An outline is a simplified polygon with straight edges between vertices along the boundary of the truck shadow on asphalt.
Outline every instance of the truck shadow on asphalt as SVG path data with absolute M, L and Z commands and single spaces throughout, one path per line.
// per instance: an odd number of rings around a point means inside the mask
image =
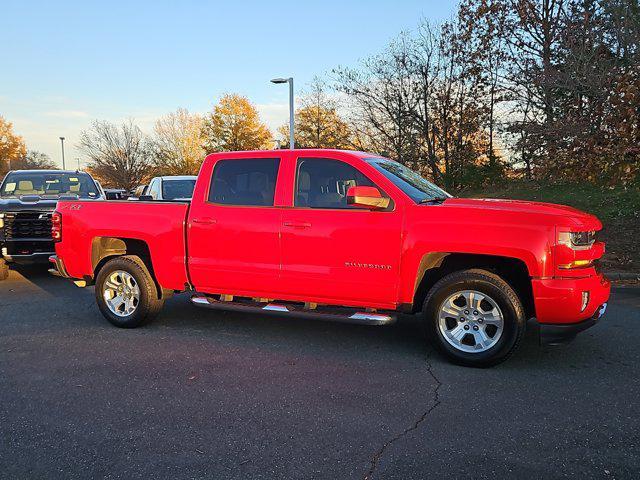
M 290 317 L 207 310 L 190 305 L 189 295 L 183 294 L 170 299 L 158 319 L 146 328 L 157 328 L 168 329 L 182 333 L 191 331 L 206 335 L 221 335 L 247 337 L 276 349 L 289 349 L 293 343 L 302 349 L 312 344 L 316 348 L 330 347 L 331 351 L 338 347 L 365 352 L 383 351 L 386 355 L 403 356 L 409 361 L 430 359 L 434 364 L 458 369 L 462 368 L 450 364 L 437 354 L 424 336 L 419 316 L 402 315 L 394 325 L 379 327 L 354 325 Z M 582 333 L 568 345 L 540 346 L 536 321 L 529 321 L 525 337 L 520 347 L 511 358 L 491 370 L 508 370 L 560 374 L 564 371 L 574 371 L 593 367 L 602 368 L 618 364 L 627 365 L 637 363 L 635 348 L 624 334 L 625 311 L 637 312 L 640 305 L 640 289 L 625 289 L 614 292 L 613 305 L 601 323 Z M 469 371 L 479 372 L 474 369 L 462 369 Z
M 395 324 L 387 326 L 366 326 L 301 318 L 293 316 L 206 310 L 191 305 L 188 294 L 180 294 L 169 300 L 158 318 L 145 328 L 168 330 L 176 333 L 190 335 L 221 335 L 229 337 L 241 337 L 261 347 L 275 351 L 305 349 L 321 350 L 326 348 L 331 351 L 342 348 L 350 352 L 359 352 L 366 355 L 380 351 L 386 356 L 405 357 L 408 363 L 424 362 L 427 358 L 436 365 L 444 365 L 456 368 L 437 354 L 424 335 L 420 317 L 416 315 L 402 315 Z M 538 328 L 535 322 L 530 322 L 522 346 L 512 358 L 497 368 L 519 368 L 525 365 L 529 369 L 544 356 L 563 357 L 562 350 L 571 346 L 549 347 L 540 347 L 538 339 Z
M 7 285 L 23 285 L 30 282 L 34 286 L 52 295 L 60 295 L 61 292 L 71 290 L 72 287 L 75 288 L 73 284 L 67 280 L 54 276 L 48 272 L 49 266 L 45 264 L 23 265 L 10 265 L 9 279 L 0 283 L 0 289 L 7 288 Z
M 124 335 L 175 335 L 179 337 L 226 338 L 231 345 L 238 341 L 244 344 L 252 344 L 257 348 L 279 351 L 306 350 L 311 349 L 320 355 L 323 349 L 339 350 L 366 355 L 382 352 L 386 355 L 405 357 L 409 360 L 424 361 L 427 357 L 436 365 L 450 365 L 435 352 L 424 337 L 419 316 L 402 315 L 394 325 L 379 327 L 354 325 L 284 316 L 209 310 L 191 305 L 189 293 L 176 295 L 167 301 L 159 317 L 145 327 L 132 331 L 119 331 Z M 632 350 L 623 344 L 612 348 L 610 332 L 619 332 L 617 306 L 637 312 L 640 305 L 640 289 L 628 288 L 614 290 L 614 305 L 600 324 L 581 334 L 572 343 L 563 346 L 543 347 L 539 345 L 537 324 L 529 322 L 525 338 L 519 350 L 497 369 L 543 371 L 580 368 L 592 364 L 594 359 L 602 359 L 611 364 L 632 362 L 625 353 Z M 70 297 L 89 306 L 87 315 L 81 319 L 89 328 L 112 329 L 93 303 L 94 288 L 78 289 L 69 282 L 49 275 L 46 265 L 12 267 L 16 273 L 39 289 L 57 297 Z M 66 312 L 60 311 L 62 318 Z

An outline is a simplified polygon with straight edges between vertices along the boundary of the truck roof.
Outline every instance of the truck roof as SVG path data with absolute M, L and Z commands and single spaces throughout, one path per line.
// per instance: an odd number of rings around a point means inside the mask
M 318 154 L 334 152 L 338 152 L 352 155 L 360 157 L 377 157 L 382 156 L 373 153 L 361 151 L 341 149 L 336 149 L 318 148 L 316 149 L 292 149 L 294 150 L 287 149 L 273 150 L 275 149 L 267 150 L 251 150 L 227 152 L 214 152 L 207 155 L 208 156 L 226 156 L 231 158 L 234 157 L 246 157 L 252 155 L 265 155 L 272 154 L 279 152 L 290 152 L 312 154 Z
M 158 177 L 156 178 L 160 178 L 164 181 L 179 180 L 193 180 L 197 179 L 197 175 L 178 175 L 174 176 L 164 176 Z
M 7 173 L 34 173 L 57 174 L 85 174 L 89 175 L 88 172 L 79 171 L 75 170 L 70 170 L 48 169 L 28 169 L 24 170 L 12 170 Z

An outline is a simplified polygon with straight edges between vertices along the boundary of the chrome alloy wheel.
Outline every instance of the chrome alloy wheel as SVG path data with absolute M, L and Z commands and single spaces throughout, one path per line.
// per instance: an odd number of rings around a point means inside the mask
M 489 295 L 473 290 L 462 290 L 454 293 L 444 300 L 438 311 L 438 324 L 440 332 L 448 343 L 458 350 L 469 353 L 477 353 L 486 351 L 496 344 L 502 335 L 504 327 L 504 317 L 496 302 Z
M 138 285 L 133 276 L 126 271 L 116 270 L 108 276 L 103 285 L 103 296 L 106 304 L 111 312 L 120 317 L 125 317 L 131 315 L 136 309 L 140 301 L 140 290 Z

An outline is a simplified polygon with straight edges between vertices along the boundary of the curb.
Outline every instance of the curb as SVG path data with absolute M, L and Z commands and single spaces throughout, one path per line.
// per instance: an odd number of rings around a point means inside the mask
M 605 271 L 604 274 L 609 280 L 620 281 L 630 280 L 634 281 L 640 281 L 640 273 L 624 272 L 609 272 Z

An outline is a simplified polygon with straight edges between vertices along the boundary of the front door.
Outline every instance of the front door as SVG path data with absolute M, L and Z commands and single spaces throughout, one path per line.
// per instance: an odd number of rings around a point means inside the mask
M 191 281 L 197 290 L 201 292 L 253 296 L 277 291 L 280 265 L 280 243 L 279 232 L 281 221 L 281 209 L 274 207 L 274 198 L 280 162 L 280 158 L 275 154 L 273 158 L 236 158 L 229 160 L 219 160 L 215 163 L 208 192 L 205 201 L 193 201 L 189 217 L 188 252 Z
M 282 224 L 282 288 L 296 297 L 328 303 L 359 306 L 376 306 L 380 308 L 394 308 L 397 295 L 402 216 L 393 203 L 384 211 L 374 211 L 347 205 L 346 192 L 350 186 L 376 186 L 367 176 L 349 163 L 333 159 L 301 157 L 297 158 L 294 192 L 294 207 L 283 211 Z

